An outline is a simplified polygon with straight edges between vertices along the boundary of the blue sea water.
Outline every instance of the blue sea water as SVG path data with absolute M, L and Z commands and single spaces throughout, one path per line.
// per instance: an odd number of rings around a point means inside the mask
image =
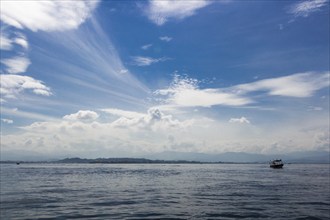
M 0 195 L 1 202 L 0 211 L 0 219 L 330 219 L 330 177 L 329 164 L 318 165 L 300 164 L 288 164 L 282 169 L 271 169 L 265 164 L 40 164 L 23 164 L 18 165 L 14 164 L 1 164 Z

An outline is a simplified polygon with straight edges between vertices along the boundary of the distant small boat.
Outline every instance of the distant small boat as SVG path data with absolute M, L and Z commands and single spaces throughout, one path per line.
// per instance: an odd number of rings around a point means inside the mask
M 281 159 L 277 159 L 270 162 L 270 167 L 273 168 L 283 168 L 284 165 Z
M 18 162 L 15 164 L 20 165 L 20 163 Z

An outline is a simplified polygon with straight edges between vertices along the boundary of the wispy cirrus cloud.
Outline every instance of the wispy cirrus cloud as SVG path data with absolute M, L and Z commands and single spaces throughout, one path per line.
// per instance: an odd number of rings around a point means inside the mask
M 144 10 L 148 18 L 155 24 L 160 26 L 171 20 L 181 20 L 187 17 L 189 17 L 195 14 L 197 10 L 207 6 L 213 2 L 205 0 L 189 0 L 185 1 L 175 0 L 166 0 L 160 1 L 154 0 L 150 0 Z
M 15 108 L 13 109 L 2 106 L 1 105 L 1 110 L 2 114 L 4 114 L 10 117 L 20 118 L 37 120 L 46 121 L 55 121 L 58 119 L 44 114 L 27 111 L 22 110 Z
M 18 28 L 28 29 L 34 32 L 43 32 L 41 33 L 31 33 L 31 36 L 40 35 L 40 40 L 37 47 L 31 49 L 36 56 L 40 57 L 44 57 L 43 64 L 37 58 L 34 65 L 47 65 L 50 67 L 45 74 L 49 74 L 55 80 L 56 88 L 52 88 L 64 91 L 62 88 L 80 87 L 86 92 L 86 96 L 92 94 L 104 92 L 117 100 L 122 100 L 123 102 L 136 103 L 141 101 L 141 98 L 136 98 L 137 94 L 140 95 L 148 91 L 148 88 L 136 79 L 124 66 L 114 46 L 98 22 L 96 18 L 92 16 L 99 1 L 81 1 L 62 1 L 58 2 L 50 1 L 27 1 L 23 4 L 19 1 L 15 1 L 1 2 L 1 20 L 4 25 L 9 25 Z M 61 55 L 59 51 L 67 51 L 75 56 L 70 62 Z M 64 97 L 58 92 L 56 99 L 65 99 L 71 95 L 75 96 L 77 92 L 67 93 Z M 15 28 L 15 31 L 6 35 L 13 45 L 15 33 L 19 32 Z M 57 48 L 57 50 L 47 50 L 44 46 L 49 44 Z M 42 94 L 47 92 L 40 90 L 32 90 L 36 93 Z M 15 44 L 25 45 L 22 40 L 17 40 Z M 86 99 L 99 100 L 87 96 Z M 67 74 L 56 74 L 56 72 L 64 72 Z M 6 46 L 9 50 L 11 46 L 6 45 Z M 80 26 L 85 22 L 86 26 Z M 16 90 L 23 91 L 24 89 L 17 89 Z M 80 102 L 80 99 L 74 99 Z M 19 11 L 23 11 L 20 15 Z
M 268 95 L 279 96 L 293 97 L 302 98 L 311 96 L 318 90 L 329 86 L 329 80 L 330 72 L 307 72 L 303 73 L 298 73 L 287 76 L 261 80 L 254 82 L 245 84 L 241 84 L 233 87 L 233 89 L 237 89 L 237 93 L 241 94 L 246 93 L 257 91 L 267 91 Z
M 112 115 L 128 118 L 132 118 L 141 117 L 145 116 L 145 114 L 133 111 L 129 111 L 120 109 L 112 108 L 108 108 L 106 109 L 99 109 L 102 111 Z
M 169 59 L 169 58 L 164 57 L 160 58 L 145 57 L 141 56 L 136 56 L 132 57 L 133 61 L 133 65 L 142 66 L 148 66 L 152 64 L 165 61 Z
M 27 69 L 28 67 L 31 63 L 29 59 L 25 57 L 19 56 L 15 57 L 6 59 L 2 59 L 1 62 L 3 64 L 8 68 L 5 69 L 7 73 L 13 74 L 24 73 Z
M 151 44 L 147 44 L 140 47 L 142 48 L 140 49 L 147 50 L 153 45 Z
M 3 24 L 14 27 L 18 29 L 28 29 L 34 31 L 63 31 L 77 28 L 81 24 L 88 18 L 89 18 L 100 1 L 63 1 L 59 2 L 53 1 L 35 1 L 1 1 L 0 14 L 0 19 Z M 21 76 L 1 75 L 1 93 L 5 99 L 0 99 L 4 103 L 6 98 L 15 98 L 23 91 L 30 90 L 35 94 L 46 96 L 50 96 L 52 94 L 49 87 L 45 86 L 44 83 L 29 76 Z M 28 49 L 29 45 L 28 41 L 24 34 L 18 31 L 11 31 L 11 33 L 6 33 L 5 29 L 1 29 L 1 50 L 12 50 L 14 44 L 21 46 L 24 50 Z M 27 57 L 19 56 L 0 60 L 5 67 L 6 73 L 13 74 L 24 73 L 32 62 Z
M 70 68 L 72 71 L 66 75 L 59 76 L 59 79 L 65 83 L 75 84 L 84 88 L 89 91 L 101 91 L 112 95 L 112 97 L 120 97 L 122 101 L 141 100 L 135 97 L 136 95 L 145 93 L 149 89 L 132 75 L 130 72 L 124 65 L 118 54 L 118 53 L 113 44 L 97 21 L 94 17 L 87 25 L 75 31 L 66 34 L 58 33 L 51 34 L 49 37 L 51 42 L 65 50 L 68 50 L 76 56 L 75 62 L 70 62 L 66 59 L 62 59 L 57 57 L 51 61 L 59 64 L 53 68 L 55 68 L 64 66 Z M 40 57 L 41 56 L 53 57 L 54 52 L 41 51 Z M 57 42 L 59 38 L 61 41 Z
M 308 0 L 306 1 L 302 1 L 292 5 L 288 11 L 288 13 L 292 14 L 296 17 L 307 17 L 311 14 L 317 11 L 321 10 L 321 8 L 327 5 L 328 1 L 326 0 Z

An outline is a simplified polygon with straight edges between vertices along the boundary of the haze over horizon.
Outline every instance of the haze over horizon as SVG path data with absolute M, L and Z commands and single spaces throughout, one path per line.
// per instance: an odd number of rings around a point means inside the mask
M 130 157 L 167 152 L 218 154 L 228 152 L 244 152 L 254 154 L 288 154 L 292 152 L 302 152 L 329 151 L 329 87 L 330 83 L 329 58 L 329 0 L 295 1 L 210 1 L 204 0 L 188 1 L 11 1 L 0 1 L 1 23 L 0 47 L 1 51 L 1 161 L 13 155 L 23 158 L 35 155 L 51 158 L 68 155 L 87 158 L 106 157 Z

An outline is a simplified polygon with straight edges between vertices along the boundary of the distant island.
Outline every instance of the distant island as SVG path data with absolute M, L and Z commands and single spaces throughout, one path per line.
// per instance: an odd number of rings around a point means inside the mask
M 82 159 L 77 157 L 75 158 L 68 158 L 61 160 L 55 162 L 60 163 L 104 163 L 108 164 L 115 163 L 134 163 L 132 164 L 141 163 L 156 163 L 160 164 L 165 163 L 181 163 L 179 164 L 188 163 L 202 163 L 198 161 L 177 160 L 154 160 L 142 158 L 107 158 L 87 159 Z
M 0 161 L 0 163 L 18 163 L 16 164 L 25 163 L 76 163 L 83 164 L 81 163 L 88 164 L 86 163 L 93 164 L 207 164 L 224 163 L 228 164 L 229 163 L 234 163 L 232 162 L 203 162 L 199 161 L 179 160 L 156 160 L 141 158 L 103 158 L 89 159 L 83 158 L 76 157 L 72 158 L 67 158 L 59 160 L 47 161 L 24 161 L 20 160 L 18 161 L 10 160 L 4 161 Z
M 327 151 L 311 151 L 293 152 L 285 154 L 275 154 L 271 155 L 247 153 L 243 152 L 229 152 L 217 154 L 211 154 L 191 152 L 186 152 L 168 151 L 135 157 L 126 156 L 122 157 L 117 157 L 113 156 L 108 158 L 98 158 L 88 159 L 75 156 L 61 155 L 50 157 L 45 156 L 47 155 L 38 155 L 31 153 L 32 157 L 28 155 L 24 156 L 15 156 L 15 154 L 6 153 L 2 151 L 0 163 L 14 163 L 18 162 L 33 163 L 110 163 L 125 163 L 136 164 L 140 163 L 151 164 L 205 164 L 209 163 L 224 164 L 236 163 L 234 164 L 259 163 L 267 163 L 274 159 L 282 159 L 286 164 L 290 163 L 309 164 L 330 164 L 330 153 Z M 7 154 L 7 157 L 2 156 Z

